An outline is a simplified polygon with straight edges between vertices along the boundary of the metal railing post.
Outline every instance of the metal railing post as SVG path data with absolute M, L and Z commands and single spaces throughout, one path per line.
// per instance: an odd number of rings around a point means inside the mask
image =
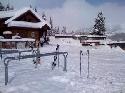
M 59 46 L 61 46 L 57 44 L 57 48 L 56 49 L 57 55 L 58 67 L 58 69 L 60 64 L 59 59 L 59 53 L 58 55 L 59 51 Z
M 0 56 L 2 60 L 2 52 L 0 48 Z
M 80 52 L 80 77 L 81 75 L 81 68 L 82 70 L 81 61 L 81 57 L 83 54 L 81 49 Z
M 64 54 L 63 53 L 64 59 L 64 66 L 63 71 L 67 71 L 67 59 L 68 53 Z
M 5 85 L 7 85 L 8 81 L 8 69 L 9 59 L 6 63 L 4 60 L 5 72 Z
M 88 73 L 87 78 L 89 78 L 90 71 L 90 67 L 89 56 L 89 50 L 87 50 L 88 56 Z

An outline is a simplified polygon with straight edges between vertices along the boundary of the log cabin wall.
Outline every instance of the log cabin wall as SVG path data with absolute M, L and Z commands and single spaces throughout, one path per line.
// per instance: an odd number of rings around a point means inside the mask
M 8 30 L 12 31 L 13 36 L 17 34 L 18 32 L 20 37 L 21 36 L 23 38 L 32 38 L 38 40 L 40 40 L 40 36 L 42 35 L 40 35 L 42 31 L 41 29 L 25 28 L 21 28 L 17 27 L 19 28 L 15 27 L 8 28 L 10 29 Z

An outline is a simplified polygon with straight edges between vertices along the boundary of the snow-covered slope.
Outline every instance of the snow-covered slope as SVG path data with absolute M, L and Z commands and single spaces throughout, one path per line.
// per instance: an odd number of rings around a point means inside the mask
M 41 48 L 41 53 L 50 52 L 51 52 L 55 51 L 56 45 L 56 44 L 60 44 L 60 51 L 66 51 L 68 52 L 68 56 L 67 61 L 68 62 L 67 67 L 68 71 L 67 72 L 63 72 L 63 56 L 60 56 L 60 68 L 56 67 L 52 72 L 51 67 L 51 62 L 53 62 L 53 56 L 49 57 L 45 57 L 41 58 L 41 64 L 37 67 L 39 68 L 34 68 L 34 63 L 33 65 L 32 59 L 26 59 L 19 61 L 12 61 L 9 65 L 9 82 L 7 86 L 4 85 L 4 66 L 1 60 L 0 63 L 0 91 L 3 93 L 125 93 L 125 52 L 118 47 L 116 48 L 111 48 L 107 46 L 91 47 L 84 47 L 79 44 L 79 41 L 77 41 L 70 39 L 63 39 L 63 40 L 51 38 L 51 40 L 50 45 L 47 45 Z M 82 62 L 82 74 L 80 78 L 79 71 L 79 53 L 81 49 L 83 51 Z M 87 78 L 87 65 L 88 61 L 87 50 L 91 51 L 90 52 L 90 76 L 91 77 Z M 16 53 L 15 56 L 17 55 Z

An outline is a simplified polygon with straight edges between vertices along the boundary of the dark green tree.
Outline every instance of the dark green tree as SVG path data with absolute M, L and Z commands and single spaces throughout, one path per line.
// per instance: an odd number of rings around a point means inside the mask
M 0 11 L 4 11 L 5 9 L 5 8 L 1 2 L 0 3 Z
M 36 8 L 35 6 L 34 11 L 37 12 L 37 7 Z
M 66 34 L 67 33 L 66 30 L 66 26 L 63 26 L 63 28 L 61 34 Z
M 50 21 L 51 29 L 53 29 L 53 21 L 51 17 L 50 16 Z
M 99 12 L 97 16 L 97 18 L 95 18 L 95 24 L 93 28 L 93 32 L 90 34 L 95 35 L 105 35 L 106 30 L 105 25 L 105 17 L 104 17 L 102 12 Z
M 43 20 L 47 20 L 45 12 L 42 13 L 42 18 Z

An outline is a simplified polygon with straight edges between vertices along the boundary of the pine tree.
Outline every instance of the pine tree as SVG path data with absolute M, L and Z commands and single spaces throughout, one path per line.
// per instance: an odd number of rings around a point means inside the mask
M 59 27 L 55 27 L 54 32 L 54 34 L 59 34 Z
M 5 11 L 6 11 L 10 10 L 10 6 L 9 3 L 8 3 L 5 9 Z
M 63 30 L 62 30 L 61 34 L 66 34 L 66 28 L 67 27 L 63 26 Z
M 51 30 L 53 27 L 53 21 L 51 17 L 50 16 L 50 20 Z
M 34 11 L 37 12 L 37 8 L 35 7 Z
M 11 6 L 10 10 L 14 10 L 14 6 Z
M 30 8 L 32 8 L 32 5 L 30 3 Z
M 43 11 L 42 16 L 42 17 L 45 21 L 46 19 L 47 21 L 45 13 Z
M 95 18 L 95 24 L 93 28 L 93 32 L 90 34 L 99 35 L 105 35 L 106 30 L 105 25 L 105 17 L 103 17 L 103 13 L 101 12 L 99 12 L 97 16 L 97 18 Z
M 60 34 L 60 30 L 58 25 L 57 32 L 57 34 Z
M 4 11 L 5 9 L 5 8 L 1 2 L 0 3 L 0 11 Z

